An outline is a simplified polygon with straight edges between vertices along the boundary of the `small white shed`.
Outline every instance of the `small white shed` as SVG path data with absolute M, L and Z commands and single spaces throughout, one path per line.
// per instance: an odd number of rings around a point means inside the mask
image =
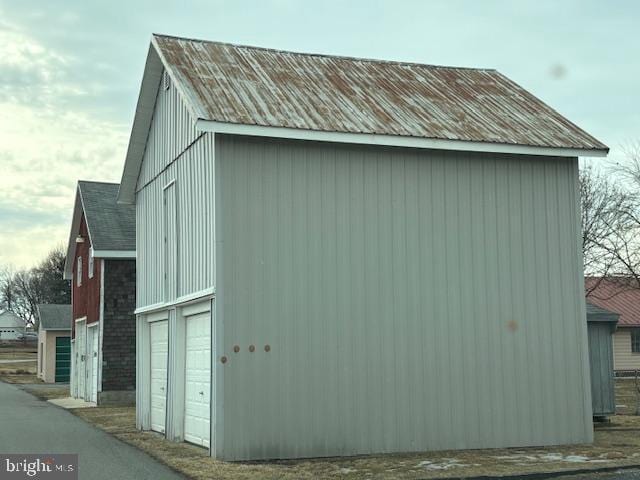
M 605 156 L 608 148 L 495 70 L 446 67 L 296 53 L 155 35 L 149 49 L 118 199 L 136 205 L 137 299 L 137 426 L 164 433 L 168 439 L 206 446 L 215 458 L 234 460 L 328 456 L 427 450 L 571 444 L 592 441 L 590 384 L 578 212 L 578 155 Z
M 11 341 L 21 339 L 25 331 L 25 322 L 13 312 L 7 310 L 0 313 L 0 341 Z

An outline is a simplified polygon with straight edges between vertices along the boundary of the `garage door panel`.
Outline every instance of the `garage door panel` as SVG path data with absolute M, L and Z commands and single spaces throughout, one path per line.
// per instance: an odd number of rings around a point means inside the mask
M 84 398 L 85 391 L 86 369 L 86 325 L 85 321 L 80 321 L 76 323 L 76 373 L 76 398 Z
M 67 337 L 56 337 L 56 352 L 55 375 L 54 382 L 68 382 L 70 378 L 71 348 L 70 337 L 66 336 Z
M 98 325 L 92 324 L 87 328 L 86 351 L 86 359 L 85 363 L 86 375 L 86 385 L 85 400 L 92 402 L 97 402 L 98 360 L 99 338 Z
M 185 403 L 185 440 L 208 448 L 210 440 L 210 404 L 211 358 L 210 314 L 208 312 L 186 318 L 186 324 Z
M 150 347 L 151 354 L 150 383 L 151 397 L 150 401 L 151 405 L 151 429 L 163 433 L 165 432 L 166 409 L 167 366 L 168 344 L 168 325 L 167 321 L 154 322 L 150 324 Z

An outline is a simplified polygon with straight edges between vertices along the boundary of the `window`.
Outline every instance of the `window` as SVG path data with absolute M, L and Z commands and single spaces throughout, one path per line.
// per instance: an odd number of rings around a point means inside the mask
M 90 254 L 88 260 L 88 274 L 89 278 L 93 278 L 94 274 L 94 258 L 92 254 Z
M 78 257 L 77 260 L 76 285 L 81 287 L 82 283 L 82 257 Z
M 631 347 L 632 353 L 640 353 L 640 328 L 636 328 L 631 330 Z

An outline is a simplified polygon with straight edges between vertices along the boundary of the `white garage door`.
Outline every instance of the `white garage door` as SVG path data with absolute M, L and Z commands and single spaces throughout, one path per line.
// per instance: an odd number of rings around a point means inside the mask
M 185 415 L 184 436 L 186 441 L 208 447 L 210 442 L 210 393 L 211 371 L 211 351 L 210 314 L 207 312 L 187 317 L 186 322 L 185 402 Z
M 86 365 L 86 321 L 80 321 L 75 324 L 76 346 L 76 386 L 77 384 L 76 392 L 77 398 L 84 399 L 85 395 L 86 373 L 85 365 Z
M 85 400 L 92 402 L 97 402 L 98 361 L 99 333 L 97 322 L 87 327 L 87 359 L 86 364 L 87 376 L 86 395 Z
M 161 433 L 165 433 L 166 403 L 167 372 L 168 337 L 167 320 L 150 323 L 150 344 L 151 360 L 150 364 L 151 368 L 150 376 L 151 390 L 151 429 Z

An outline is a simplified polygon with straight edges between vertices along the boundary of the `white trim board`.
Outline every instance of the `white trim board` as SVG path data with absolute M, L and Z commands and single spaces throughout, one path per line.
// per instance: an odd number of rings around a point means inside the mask
M 329 132 L 290 128 L 226 123 L 201 119 L 197 119 L 195 126 L 197 130 L 204 132 L 302 140 L 337 143 L 344 143 L 429 149 L 514 154 L 546 156 L 575 157 L 606 157 L 608 152 L 604 150 L 545 147 L 485 142 L 438 139 L 433 139 L 418 137 L 357 133 Z
M 172 308 L 179 306 L 183 306 L 188 303 L 194 303 L 198 301 L 205 300 L 211 297 L 215 296 L 215 288 L 210 288 L 179 297 L 175 300 L 170 302 L 162 302 L 137 308 L 133 313 L 137 315 Z
M 147 315 L 145 319 L 147 323 L 152 323 L 162 321 L 167 321 L 169 318 L 169 311 L 167 310 L 163 310 L 165 311 L 155 312 L 151 313 Z
M 117 258 L 124 259 L 136 259 L 136 250 L 132 251 L 106 250 L 95 250 L 93 253 L 95 258 L 106 258 L 119 259 Z
M 99 309 L 99 321 L 100 325 L 99 334 L 98 368 L 98 380 L 97 378 L 98 386 L 97 391 L 102 393 L 103 361 L 103 347 L 104 325 L 104 300 L 105 278 L 105 259 L 99 259 L 100 271 L 100 286 Z
M 210 299 L 204 299 L 203 301 L 195 303 L 190 303 L 182 307 L 181 306 L 180 315 L 181 317 L 185 318 L 203 313 L 207 313 L 211 311 L 211 303 Z
M 76 184 L 76 193 L 72 215 L 71 227 L 70 229 L 65 260 L 65 264 L 63 272 L 63 278 L 66 280 L 72 280 L 74 267 L 76 247 L 75 239 L 79 230 L 80 222 L 83 211 L 84 213 L 84 208 L 81 197 L 79 186 Z

